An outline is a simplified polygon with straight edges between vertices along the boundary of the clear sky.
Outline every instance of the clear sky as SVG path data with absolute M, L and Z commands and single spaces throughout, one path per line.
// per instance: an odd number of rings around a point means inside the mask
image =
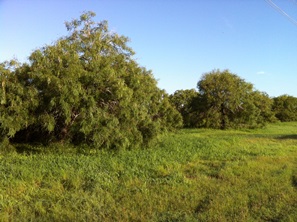
M 0 0 L 0 62 L 15 58 L 24 63 L 33 50 L 52 43 L 58 38 L 67 34 L 64 22 L 78 17 L 85 11 L 94 11 L 97 15 L 95 19 L 99 21 L 108 19 L 110 30 L 129 37 L 131 41 L 129 45 L 136 51 L 135 57 L 140 65 L 152 70 L 155 77 L 159 82 L 159 87 L 165 89 L 169 94 L 179 89 L 195 88 L 203 73 L 218 69 L 227 69 L 254 85 L 257 90 L 266 92 L 272 97 L 287 94 L 297 96 L 297 0 Z

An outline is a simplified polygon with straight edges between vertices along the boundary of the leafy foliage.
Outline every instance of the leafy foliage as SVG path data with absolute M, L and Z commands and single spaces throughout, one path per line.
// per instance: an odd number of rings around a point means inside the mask
M 277 119 L 273 110 L 273 101 L 266 92 L 254 91 L 251 96 L 252 96 L 252 102 L 255 107 L 257 111 L 256 116 L 256 121 L 257 125 L 263 125 L 267 123 L 277 122 Z
M 34 117 L 33 119 L 30 113 L 38 106 L 37 95 L 37 90 L 33 87 L 29 78 L 28 73 L 29 68 L 26 64 L 22 66 L 16 60 L 11 60 L 0 64 L 0 78 L 1 84 L 0 97 L 1 101 L 0 108 L 0 127 L 1 137 L 12 137 L 18 131 L 26 127 L 34 122 Z
M 197 98 L 199 94 L 198 93 L 195 89 L 188 89 L 186 90 L 178 90 L 173 93 L 175 94 L 170 95 L 170 101 L 181 114 L 183 118 L 183 121 L 184 127 L 192 127 L 195 125 L 195 121 L 194 106 L 195 101 Z
M 275 113 L 275 115 L 280 121 L 285 122 L 293 121 L 297 121 L 297 98 L 292 96 L 286 95 L 282 95 L 278 97 L 275 97 L 273 100 L 273 110 Z
M 91 144 L 97 147 L 116 148 L 124 148 L 135 147 L 149 143 L 155 139 L 159 133 L 172 129 L 181 125 L 181 118 L 178 112 L 169 104 L 167 94 L 157 87 L 157 83 L 151 72 L 139 66 L 133 59 L 134 51 L 127 45 L 128 38 L 109 31 L 107 21 L 96 23 L 91 19 L 96 14 L 89 12 L 84 14 L 79 18 L 65 24 L 70 34 L 58 40 L 52 45 L 45 46 L 33 52 L 29 58 L 30 65 L 24 65 L 13 71 L 2 67 L 4 73 L 1 77 L 7 87 L 1 91 L 3 103 L 0 109 L 4 109 L 9 106 L 12 111 L 5 111 L 1 120 L 1 128 L 5 136 L 12 137 L 13 141 L 22 142 L 26 141 L 31 142 L 37 141 L 45 143 L 60 141 L 69 141 L 76 144 L 83 143 Z M 13 98 L 7 98 L 9 94 Z M 11 124 L 13 119 L 16 123 Z M 5 76 L 9 76 L 7 81 Z M 12 82 L 9 86 L 7 82 Z
M 197 86 L 199 90 L 199 95 L 196 99 L 193 105 L 193 109 L 196 113 L 196 126 L 205 127 L 225 129 L 228 128 L 250 128 L 262 126 L 266 123 L 274 120 L 274 115 L 271 109 L 272 101 L 267 94 L 256 91 L 253 90 L 253 85 L 245 81 L 236 75 L 231 73 L 227 70 L 222 71 L 218 70 L 215 70 L 211 72 L 204 74 L 198 83 Z

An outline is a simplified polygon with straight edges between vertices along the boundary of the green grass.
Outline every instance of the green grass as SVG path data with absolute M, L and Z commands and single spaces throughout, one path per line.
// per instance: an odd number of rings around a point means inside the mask
M 159 143 L 150 149 L 113 152 L 104 151 L 74 152 L 68 151 L 62 155 L 62 149 L 68 150 L 72 147 L 65 147 L 57 146 L 54 152 L 49 152 L 33 148 L 39 152 L 21 153 L 11 152 L 5 155 L 0 155 L 0 221 L 297 221 L 297 123 L 280 123 L 271 125 L 264 129 L 239 131 L 233 130 L 226 131 L 203 129 L 182 130 L 176 134 L 170 134 L 161 138 Z M 23 147 L 23 150 L 29 150 L 31 147 Z

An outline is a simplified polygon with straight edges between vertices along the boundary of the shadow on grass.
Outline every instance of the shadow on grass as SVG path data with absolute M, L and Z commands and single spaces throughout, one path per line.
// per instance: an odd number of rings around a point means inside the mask
M 292 183 L 293 187 L 297 188 L 297 172 L 295 176 L 294 174 L 292 177 Z
M 277 137 L 277 139 L 284 140 L 288 139 L 292 139 L 297 140 L 297 134 L 289 134 L 291 135 L 286 135 Z
M 27 144 L 14 144 L 15 149 L 17 153 L 22 154 L 36 154 L 41 152 L 40 146 Z

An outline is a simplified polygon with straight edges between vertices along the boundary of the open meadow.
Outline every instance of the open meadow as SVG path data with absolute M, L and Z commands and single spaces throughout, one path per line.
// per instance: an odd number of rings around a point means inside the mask
M 297 122 L 272 124 L 263 129 L 249 130 L 232 130 L 186 129 L 160 137 L 159 142 L 152 147 L 147 149 L 123 150 L 115 151 L 74 149 L 60 145 L 52 145 L 51 151 L 25 146 L 18 146 L 18 151 L 0 155 L 0 221 L 297 221 Z

